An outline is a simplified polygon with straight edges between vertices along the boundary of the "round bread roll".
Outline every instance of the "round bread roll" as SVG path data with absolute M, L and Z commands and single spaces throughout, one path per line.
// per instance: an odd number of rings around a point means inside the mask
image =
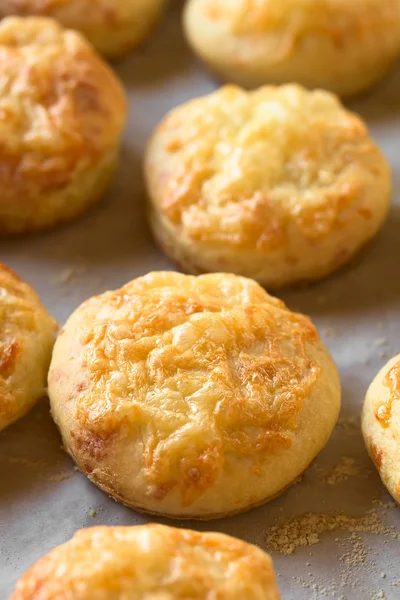
M 207 599 L 230 600 L 279 600 L 271 558 L 259 548 L 227 535 L 216 533 L 203 533 L 153 524 L 143 526 L 127 527 L 97 527 L 79 530 L 67 543 L 57 547 L 34 564 L 19 581 L 10 600 L 124 600 L 203 600 Z
M 391 193 L 391 176 L 388 164 L 361 119 L 344 109 L 335 96 L 321 91 L 311 92 L 294 85 L 278 87 L 264 87 L 250 93 L 229 85 L 207 96 L 193 100 L 177 108 L 167 115 L 156 130 L 148 147 L 145 170 L 150 201 L 150 220 L 154 234 L 164 252 L 183 269 L 191 273 L 227 271 L 253 278 L 270 289 L 320 278 L 342 266 L 374 236 L 387 215 Z
M 307 87 L 328 89 L 344 96 L 354 95 L 370 87 L 385 75 L 400 53 L 400 0 L 188 0 L 184 21 L 188 40 L 195 51 L 217 75 L 231 82 L 248 87 L 255 87 L 268 83 L 298 82 Z
M 50 17 L 59 21 L 63 26 L 77 30 L 85 35 L 98 51 L 110 58 L 117 58 L 127 53 L 146 38 L 158 19 L 167 0 L 0 0 L 0 18 L 11 16 L 35 16 Z
M 387 363 L 380 371 L 371 384 L 366 395 L 362 416 L 362 431 L 367 449 L 378 471 L 385 486 L 396 501 L 400 504 L 400 354 Z
M 110 69 L 94 52 L 89 44 L 77 33 L 63 29 L 51 19 L 10 17 L 0 22 L 0 55 L 2 78 L 0 90 L 0 134 L 1 156 L 0 185 L 0 234 L 15 234 L 45 229 L 75 217 L 100 198 L 107 189 L 114 173 L 126 111 L 124 92 L 120 84 Z
M 0 431 L 28 412 L 36 402 L 45 394 L 47 374 L 50 362 L 52 348 L 56 337 L 57 323 L 48 313 L 41 303 L 39 298 L 34 290 L 17 276 L 11 269 L 0 263 Z
M 57 340 L 49 373 L 49 392 L 53 417 L 61 432 L 65 446 L 81 470 L 97 485 L 116 499 L 138 510 L 178 518 L 213 518 L 243 511 L 272 499 L 298 478 L 326 443 L 336 422 L 340 405 L 340 384 L 335 366 L 309 319 L 288 310 L 283 303 L 270 296 L 254 281 L 228 274 L 213 274 L 196 277 L 170 272 L 155 272 L 132 281 L 122 288 L 88 300 L 71 316 Z

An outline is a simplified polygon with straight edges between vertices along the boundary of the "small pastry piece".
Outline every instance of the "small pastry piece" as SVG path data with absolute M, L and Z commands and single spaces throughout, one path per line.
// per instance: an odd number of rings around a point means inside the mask
M 320 91 L 311 93 L 295 84 L 281 87 L 268 86 L 249 93 L 231 85 L 180 106 L 167 115 L 155 131 L 148 148 L 145 169 L 150 202 L 150 220 L 154 234 L 164 252 L 182 268 L 191 273 L 227 271 L 253 278 L 269 289 L 321 278 L 347 262 L 377 233 L 387 215 L 391 193 L 391 173 L 387 162 L 360 118 L 345 109 L 334 95 Z
M 15 274 L 11 269 L 0 263 L 0 431 L 27 413 L 40 398 L 45 394 L 47 373 L 50 362 L 52 348 L 56 337 L 57 323 L 48 313 L 41 303 L 39 298 L 35 291 Z
M 127 53 L 145 39 L 149 34 L 159 18 L 167 0 L 0 0 L 0 18 L 8 16 L 31 16 L 50 17 L 60 22 L 63 26 L 77 30 L 84 34 L 99 52 L 110 58 L 117 58 Z
M 269 83 L 287 83 L 296 82 L 310 88 L 323 88 L 344 96 L 355 95 L 367 89 L 380 80 L 394 63 L 400 52 L 400 0 L 188 0 L 184 21 L 188 40 L 195 51 L 217 75 L 230 82 L 252 88 Z
M 57 340 L 49 373 L 49 392 L 53 417 L 61 432 L 65 447 L 85 474 L 109 495 L 138 510 L 178 518 L 214 518 L 247 510 L 278 495 L 298 478 L 326 443 L 336 422 L 340 405 L 340 384 L 335 366 L 309 319 L 288 310 L 283 303 L 271 297 L 254 281 L 228 274 L 213 274 L 196 277 L 170 272 L 155 272 L 134 280 L 118 290 L 90 299 L 73 313 Z
M 271 558 L 257 547 L 223 534 L 215 533 L 203 533 L 155 524 L 133 527 L 98 527 L 79 530 L 67 543 L 57 547 L 34 564 L 19 581 L 10 600 L 203 600 L 207 599 L 230 600 L 279 600 Z
M 64 29 L 51 19 L 10 17 L 0 22 L 0 54 L 2 81 L 0 94 L 0 235 L 16 234 L 44 229 L 74 218 L 85 210 L 105 193 L 114 174 L 126 112 L 124 92 L 117 78 L 79 33 Z
M 367 450 L 376 467 L 385 486 L 396 501 L 400 504 L 400 354 L 387 363 L 381 370 L 372 382 L 366 395 L 362 416 L 362 430 Z

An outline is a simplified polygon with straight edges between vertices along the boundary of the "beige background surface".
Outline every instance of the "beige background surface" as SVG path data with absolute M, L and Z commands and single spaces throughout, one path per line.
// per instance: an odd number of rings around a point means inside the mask
M 191 528 L 212 529 L 234 535 L 266 548 L 267 529 L 277 522 L 306 512 L 323 513 L 345 512 L 357 518 L 390 501 L 365 451 L 358 425 L 362 401 L 369 382 L 389 357 L 400 351 L 400 68 L 371 94 L 351 104 L 368 122 L 376 139 L 380 142 L 394 169 L 395 197 L 390 217 L 382 233 L 355 263 L 333 277 L 309 288 L 280 294 L 291 308 L 311 315 L 316 322 L 340 369 L 343 388 L 342 424 L 337 427 L 328 446 L 301 482 L 275 501 L 243 516 L 207 523 L 189 522 Z M 86 297 L 120 286 L 128 280 L 150 270 L 174 268 L 154 246 L 144 218 L 144 197 L 141 167 L 143 148 L 154 125 L 170 108 L 192 97 L 213 90 L 217 85 L 190 53 L 181 37 L 178 0 L 150 42 L 118 65 L 117 69 L 124 81 L 130 98 L 130 115 L 119 172 L 114 187 L 106 200 L 77 223 L 39 237 L 0 242 L 0 259 L 15 269 L 39 291 L 47 307 L 61 324 Z M 60 438 L 50 418 L 47 401 L 43 401 L 32 413 L 0 435 L 0 598 L 6 600 L 20 574 L 37 558 L 71 536 L 77 528 L 99 524 L 138 524 L 148 520 L 110 500 L 78 473 L 60 447 Z M 300 549 L 292 557 L 273 552 L 282 597 L 286 600 L 310 600 L 314 598 L 361 599 L 400 598 L 399 541 L 385 535 L 365 534 L 361 543 L 356 534 L 338 530 L 320 534 L 320 544 Z M 354 459 L 354 474 L 333 485 L 329 475 L 345 456 Z M 400 510 L 391 506 L 383 513 L 382 520 L 400 530 Z M 357 419 L 355 426 L 348 425 L 349 416 Z

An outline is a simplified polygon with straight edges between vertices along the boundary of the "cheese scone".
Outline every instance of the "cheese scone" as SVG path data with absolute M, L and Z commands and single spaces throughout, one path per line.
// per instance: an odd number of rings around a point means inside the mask
M 57 323 L 48 313 L 41 303 L 37 294 L 30 286 L 19 278 L 11 269 L 0 263 L 0 431 L 28 412 L 36 402 L 45 394 L 47 375 L 51 357 L 51 352 L 56 337 Z
M 289 83 L 294 81 L 311 88 L 323 88 L 345 96 L 349 96 L 362 92 L 380 80 L 394 63 L 400 52 L 400 0 L 188 0 L 184 20 L 188 40 L 194 50 L 209 66 L 215 73 L 227 81 L 249 87 L 256 87 L 268 83 Z
M 145 171 L 150 202 L 150 220 L 154 234 L 164 252 L 182 268 L 191 273 L 226 271 L 253 278 L 270 289 L 320 278 L 330 273 L 345 263 L 377 233 L 387 215 L 391 194 L 391 175 L 389 166 L 361 119 L 344 108 L 335 96 L 323 91 L 310 92 L 296 85 L 278 87 L 266 86 L 250 93 L 233 86 L 226 86 L 215 92 L 182 105 L 167 115 L 156 129 L 149 143 L 145 164 Z
M 271 558 L 259 548 L 232 537 L 218 533 L 206 533 L 153 524 L 143 526 L 127 527 L 96 527 L 79 530 L 71 540 L 56 548 L 36 562 L 20 579 L 10 600 L 212 600 L 279 600 L 280 596 L 276 584 Z
M 89 299 L 74 312 L 61 332 L 55 345 L 48 382 L 53 417 L 61 432 L 64 445 L 83 473 L 111 496 L 138 510 L 178 518 L 213 518 L 243 511 L 275 497 L 298 478 L 326 443 L 336 422 L 340 405 L 340 383 L 334 363 L 308 318 L 291 312 L 283 303 L 267 294 L 256 282 L 230 274 L 213 274 L 196 277 L 170 272 L 155 272 L 132 281 L 120 289 Z
M 389 361 L 381 370 L 370 385 L 365 399 L 362 416 L 362 431 L 367 449 L 376 467 L 385 486 L 396 501 L 400 504 L 400 354 Z
M 0 134 L 1 156 L 0 185 L 0 235 L 16 234 L 44 229 L 74 218 L 101 197 L 107 189 L 114 173 L 120 144 L 120 138 L 126 115 L 125 95 L 121 85 L 114 74 L 81 35 L 71 30 L 65 30 L 53 20 L 45 18 L 27 18 L 9 17 L 0 22 L 0 57 L 2 78 L 0 88 Z
M 147 37 L 156 23 L 166 3 L 166 0 L 0 0 L 0 18 L 11 16 L 31 16 L 50 17 L 60 22 L 63 26 L 80 31 L 94 46 L 101 53 L 110 58 L 117 58 L 127 53 Z

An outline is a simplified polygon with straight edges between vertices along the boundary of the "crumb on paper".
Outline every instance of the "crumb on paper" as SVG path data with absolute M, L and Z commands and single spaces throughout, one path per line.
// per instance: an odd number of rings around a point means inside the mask
M 29 459 L 25 457 L 18 457 L 0 454 L 0 461 L 7 463 L 11 465 L 17 465 L 35 469 L 39 469 L 41 470 L 51 468 L 53 465 L 50 463 L 40 460 Z
M 387 338 L 381 337 L 383 338 L 379 338 L 375 339 L 375 345 L 379 346 L 383 346 L 388 345 L 388 342 Z
M 332 486 L 348 480 L 351 477 L 359 475 L 360 473 L 359 469 L 356 463 L 355 459 L 348 457 L 343 456 L 339 462 L 323 479 L 324 483 Z
M 95 518 L 97 514 L 97 511 L 93 509 L 91 509 L 89 513 L 89 514 L 91 518 Z
M 385 502 L 379 499 L 375 499 L 374 501 L 373 499 L 373 504 L 386 511 L 398 507 L 398 505 L 396 501 L 392 500 Z
M 69 283 L 78 277 L 82 276 L 86 271 L 86 267 L 69 267 L 64 269 L 53 278 L 53 283 L 57 285 L 64 285 Z
M 56 474 L 49 477 L 49 481 L 53 482 L 54 483 L 59 483 L 65 480 L 69 479 L 75 474 L 74 470 L 69 470 L 71 471 L 67 471 Z
M 307 513 L 290 519 L 268 529 L 266 539 L 268 549 L 288 555 L 294 554 L 298 548 L 315 545 L 320 542 L 320 535 L 332 531 L 340 530 L 350 533 L 365 533 L 385 535 L 400 541 L 400 531 L 393 527 L 387 526 L 383 523 L 381 516 L 376 509 L 372 509 L 361 517 L 354 517 L 344 513 L 325 514 L 321 513 Z M 352 539 L 356 548 L 360 549 L 358 540 L 354 535 Z
M 325 327 L 322 329 L 322 333 L 325 337 L 330 338 L 335 338 L 339 337 L 339 330 L 333 327 Z
M 346 433 L 351 434 L 356 433 L 360 433 L 361 429 L 359 417 L 354 416 L 350 416 L 344 417 L 339 418 L 337 425 L 341 429 Z

